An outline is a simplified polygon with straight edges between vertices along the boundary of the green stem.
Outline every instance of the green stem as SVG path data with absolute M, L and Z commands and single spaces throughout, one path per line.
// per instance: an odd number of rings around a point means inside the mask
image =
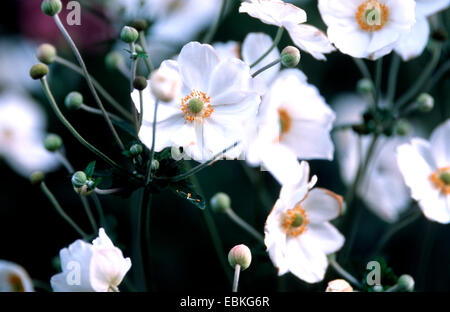
M 330 266 L 339 274 L 346 280 L 348 281 L 358 288 L 361 288 L 361 283 L 354 277 L 339 265 L 336 260 L 332 259 L 329 259 Z
M 228 151 L 233 148 L 240 144 L 240 142 L 235 142 L 235 143 L 217 154 L 212 158 L 206 162 L 199 165 L 193 168 L 187 172 L 173 177 L 158 177 L 158 179 L 167 180 L 168 180 L 172 182 L 177 182 L 183 180 L 192 176 L 198 172 L 202 170 L 214 162 L 221 156 Z
M 208 32 L 205 36 L 203 40 L 204 43 L 210 43 L 214 37 L 214 36 L 216 33 L 221 21 L 222 21 L 225 12 L 226 4 L 227 0 L 222 0 L 222 2 L 220 10 L 218 17 L 215 22 L 213 26 L 210 28 Z
M 280 63 L 281 59 L 278 59 L 266 65 L 252 74 L 253 79 L 254 78 L 260 74 L 261 73 L 275 65 L 279 63 Z
M 241 267 L 239 264 L 236 264 L 235 268 L 233 284 L 232 288 L 232 292 L 237 292 L 238 290 L 239 279 L 240 275 Z
M 132 56 L 131 66 L 130 77 L 130 97 L 134 89 L 134 82 L 136 75 L 137 67 L 137 63 L 138 65 L 137 59 L 134 58 L 134 54 L 136 53 L 135 43 L 130 43 L 130 48 Z M 138 119 L 138 115 L 136 107 L 131 97 L 131 109 L 133 113 L 133 119 L 135 128 L 136 136 L 138 135 L 139 128 L 138 123 L 139 123 Z
M 374 103 L 374 107 L 378 107 L 380 105 L 381 91 L 382 74 L 383 66 L 383 58 L 381 58 L 376 62 L 375 81 L 375 88 Z
M 100 224 L 102 227 L 106 227 L 107 225 L 106 218 L 105 218 L 103 210 L 100 199 L 99 198 L 95 192 L 91 195 L 97 210 L 100 220 Z
M 124 146 L 113 125 L 99 97 L 90 77 L 91 77 L 88 72 L 85 64 L 82 58 L 80 53 L 72 39 L 59 18 L 57 13 L 54 17 L 55 22 L 57 26 L 69 44 L 76 58 L 82 69 L 89 88 L 96 102 L 103 113 L 103 115 L 115 139 L 119 145 L 122 150 L 125 150 Z
M 75 129 L 64 116 L 57 105 L 55 100 L 51 92 L 45 76 L 41 80 L 44 92 L 46 95 L 50 103 L 52 108 L 57 116 L 60 120 L 80 143 L 86 147 L 109 164 L 119 169 L 124 170 L 120 166 L 84 139 Z
M 284 31 L 284 28 L 282 27 L 281 26 L 278 30 L 275 38 L 272 45 L 271 46 L 264 54 L 253 63 L 250 66 L 250 68 L 252 68 L 262 61 L 273 49 L 277 46 L 281 39 Z
M 45 183 L 46 182 L 42 182 L 40 186 L 42 191 L 47 197 L 60 215 L 63 218 L 78 232 L 78 234 L 86 240 L 88 239 L 88 235 L 67 215 L 58 202 L 52 193 L 48 188 Z
M 90 78 L 95 87 L 98 91 L 111 105 L 115 109 L 120 113 L 127 119 L 132 122 L 132 117 L 130 113 L 126 110 L 107 92 L 100 84 L 96 79 L 90 76 Z M 73 63 L 58 56 L 56 56 L 55 61 L 57 63 L 70 69 L 75 72 L 84 77 L 84 72 L 80 67 Z
M 364 78 L 368 79 L 372 81 L 372 78 L 369 70 L 366 63 L 365 64 L 364 60 L 357 58 L 352 58 L 354 62 L 360 71 Z
M 388 83 L 387 100 L 390 105 L 392 105 L 395 97 L 398 76 L 401 60 L 398 54 L 394 53 L 392 57 L 390 69 L 389 74 Z
M 98 109 L 82 104 L 81 109 L 86 112 L 98 115 L 103 115 L 102 111 L 99 109 Z M 113 120 L 117 122 L 125 122 L 125 121 L 116 115 L 112 114 L 113 113 L 108 113 L 108 114 L 112 121 Z
M 389 240 L 397 233 L 401 230 L 415 221 L 422 215 L 421 211 L 419 210 L 414 213 L 410 216 L 393 225 L 392 226 L 380 239 L 374 252 L 374 255 L 378 254 Z
M 82 203 L 89 220 L 93 229 L 94 233 L 98 233 L 98 227 L 96 223 L 95 219 L 92 213 L 88 200 L 84 196 L 80 195 L 80 199 Z
M 156 100 L 155 103 L 154 111 L 154 115 L 152 127 L 152 143 L 150 153 L 150 157 L 147 166 L 147 173 L 146 184 L 148 185 L 152 180 L 152 166 L 154 158 L 155 150 L 154 151 L 155 145 L 156 133 L 157 113 L 158 106 L 159 104 L 159 100 Z
M 74 169 L 73 167 L 70 163 L 66 157 L 61 151 L 62 150 L 57 150 L 55 153 L 63 165 L 69 173 L 69 174 L 73 174 L 74 173 Z
M 240 218 L 231 208 L 226 210 L 226 214 L 230 217 L 230 219 L 254 237 L 260 242 L 264 245 L 264 237 L 250 225 L 245 221 L 241 218 Z
M 442 76 L 450 70 L 450 60 L 448 60 L 438 69 L 432 78 L 431 78 L 424 91 L 427 92 L 428 92 L 433 88 L 435 84 L 441 80 Z
M 151 73 L 154 69 L 154 67 L 150 59 L 149 53 L 148 52 L 147 45 L 145 37 L 145 34 L 142 30 L 139 35 L 139 38 L 140 44 L 145 53 L 146 53 L 147 57 L 145 58 L 144 59 L 148 72 Z
M 395 106 L 398 108 L 402 108 L 405 105 L 411 100 L 418 94 L 425 83 L 429 78 L 438 64 L 440 59 L 441 53 L 441 44 L 437 43 L 434 47 L 432 57 L 430 61 L 424 69 L 422 73 L 420 74 L 415 82 L 406 93 L 403 94 L 398 100 Z
M 138 134 L 139 132 L 143 122 L 144 107 L 143 102 L 143 91 L 141 90 L 139 90 L 140 109 L 140 111 L 138 125 Z

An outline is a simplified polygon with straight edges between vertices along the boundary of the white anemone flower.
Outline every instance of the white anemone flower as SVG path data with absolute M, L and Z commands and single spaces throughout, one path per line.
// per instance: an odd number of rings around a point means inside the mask
M 402 212 L 406 210 L 410 201 L 410 193 L 404 182 L 400 171 L 395 161 L 396 149 L 400 144 L 407 142 L 408 137 L 396 137 L 388 138 L 384 136 L 380 136 L 365 175 L 362 180 L 357 189 L 357 193 L 372 212 L 385 221 L 391 223 L 397 221 Z M 336 154 L 340 168 L 341 176 L 345 184 L 349 186 L 353 183 L 356 176 L 361 156 L 364 160 L 373 137 L 372 135 L 365 135 L 358 139 L 358 135 L 351 129 L 344 129 L 335 132 L 333 136 L 336 146 Z M 360 124 L 364 121 L 362 115 L 367 109 L 367 102 L 363 97 L 353 94 L 343 94 L 337 98 L 331 103 L 336 112 L 337 118 L 335 124 L 336 127 L 352 124 Z
M 335 115 L 318 91 L 316 87 L 308 83 L 305 75 L 299 69 L 288 69 L 280 72 L 268 91 L 264 96 L 258 113 L 256 134 L 248 141 L 247 160 L 250 165 L 262 165 L 277 179 L 280 184 L 293 184 L 297 182 L 301 174 L 297 159 L 307 160 L 312 159 L 322 159 L 333 160 L 334 147 L 330 134 Z
M 63 272 L 52 276 L 51 281 L 51 286 L 55 292 L 103 292 L 118 291 L 118 287 L 131 266 L 131 262 L 130 258 L 124 258 L 121 250 L 115 246 L 105 232 L 103 228 L 100 228 L 98 237 L 90 244 L 82 240 L 77 240 L 68 247 L 61 250 L 60 255 L 61 264 Z
M 307 20 L 306 12 L 290 3 L 286 3 L 280 0 L 246 0 L 240 4 L 239 13 L 246 13 L 253 17 L 258 19 L 264 23 L 267 24 L 285 28 L 288 32 L 292 40 L 296 46 L 310 54 L 315 58 L 319 60 L 324 60 L 327 58 L 323 55 L 335 50 L 325 34 L 322 31 L 311 25 L 304 24 Z
M 401 145 L 398 149 L 397 161 L 406 183 L 411 190 L 413 199 L 417 200 L 424 214 L 429 219 L 441 223 L 446 224 L 450 223 L 450 119 L 434 129 L 429 141 L 418 138 L 413 138 L 409 143 Z
M 183 147 L 188 156 L 199 162 L 205 162 L 218 153 L 238 142 L 243 140 L 244 126 L 253 123 L 258 109 L 263 88 L 261 81 L 251 78 L 249 66 L 242 61 L 234 58 L 220 61 L 214 50 L 210 45 L 191 42 L 184 46 L 179 55 L 177 61 L 165 61 L 161 66 L 169 66 L 179 71 L 182 81 L 182 88 L 172 102 L 158 104 L 156 131 L 155 151 L 159 152 L 166 147 L 176 146 Z M 151 148 L 152 141 L 155 99 L 151 92 L 150 84 L 144 92 L 144 104 L 143 123 L 138 136 L 146 146 Z M 232 158 L 240 157 L 241 149 L 238 145 L 223 155 Z M 139 106 L 139 91 L 134 91 L 132 95 L 135 104 Z
M 279 276 L 289 272 L 309 283 L 316 283 L 323 280 L 328 264 L 327 256 L 339 250 L 343 245 L 345 240 L 343 236 L 329 221 L 339 216 L 343 204 L 342 197 L 328 190 L 320 188 L 312 189 L 317 179 L 313 177 L 312 182 L 308 182 L 309 176 L 309 165 L 305 162 L 301 162 L 303 177 L 297 186 L 283 186 L 279 197 L 267 219 L 265 227 L 265 244 L 271 260 L 277 268 Z
M 416 0 L 416 21 L 410 33 L 403 35 L 401 39 L 395 48 L 395 51 L 401 56 L 404 61 L 407 61 L 420 55 L 421 55 L 425 48 L 429 38 L 430 32 L 430 26 L 427 17 L 435 14 L 449 7 L 450 3 L 450 0 Z
M 415 22 L 415 0 L 348 0 L 344 1 L 328 0 L 319 0 L 319 9 L 323 20 L 328 27 L 327 33 L 330 40 L 341 52 L 357 58 L 368 58 L 374 60 L 390 53 L 402 37 L 410 31 Z
M 0 93 L 0 157 L 4 159 L 17 173 L 27 178 L 35 171 L 47 172 L 56 169 L 60 164 L 58 158 L 44 148 L 43 143 L 45 136 L 46 121 L 44 112 L 40 109 L 39 104 L 30 98 L 25 93 L 12 91 L 4 93 Z
M 0 260 L 0 292 L 33 292 L 34 288 L 31 279 L 28 274 L 23 267 L 15 263 L 8 261 Z

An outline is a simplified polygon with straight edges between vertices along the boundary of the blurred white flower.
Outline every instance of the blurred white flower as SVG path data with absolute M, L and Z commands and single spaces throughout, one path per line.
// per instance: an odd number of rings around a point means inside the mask
M 246 13 L 253 17 L 258 19 L 267 24 L 285 28 L 288 32 L 293 42 L 301 49 L 309 53 L 315 58 L 321 60 L 327 59 L 324 55 L 335 50 L 325 34 L 314 26 L 304 24 L 307 20 L 306 12 L 290 3 L 286 3 L 280 0 L 246 0 L 240 4 L 239 13 Z
M 415 22 L 415 4 L 414 0 L 350 0 L 346 1 L 326 0 L 319 0 L 319 9 L 323 20 L 328 27 L 327 33 L 330 40 L 341 52 L 357 58 L 368 58 L 374 60 L 390 53 L 402 36 L 410 31 Z
M 337 280 L 330 281 L 326 289 L 326 292 L 353 292 L 353 289 L 350 284 L 346 281 L 342 279 L 335 279 Z
M 264 96 L 258 113 L 256 134 L 250 138 L 246 155 L 248 163 L 255 166 L 261 164 L 283 185 L 296 183 L 301 176 L 301 172 L 297 159 L 322 159 L 333 160 L 334 146 L 330 137 L 330 133 L 335 116 L 333 112 L 325 102 L 316 87 L 309 84 L 305 75 L 299 69 L 288 69 L 280 72 Z
M 408 138 L 395 137 L 389 138 L 382 136 L 379 139 L 368 168 L 364 177 L 357 189 L 357 193 L 370 209 L 374 213 L 386 222 L 394 222 L 398 220 L 399 216 L 408 206 L 410 198 L 410 193 L 404 182 L 399 169 L 395 161 L 396 148 L 402 143 L 406 142 Z M 361 136 L 361 141 L 359 142 L 358 135 L 351 129 L 336 131 L 333 136 L 336 146 L 337 158 L 339 163 L 341 175 L 344 182 L 347 186 L 351 185 L 354 181 L 360 161 L 360 158 L 364 159 L 372 139 L 372 135 Z M 334 126 L 340 126 L 352 124 L 360 124 L 364 121 L 362 115 L 367 109 L 367 101 L 363 98 L 357 95 L 351 94 L 346 94 L 338 97 L 332 102 L 332 106 L 336 111 L 337 118 Z
M 152 93 L 159 99 L 162 101 L 167 102 L 173 101 L 176 96 L 180 94 L 182 83 L 181 76 L 176 65 L 173 61 L 167 61 L 161 65 L 158 69 L 152 72 L 150 80 L 151 88 Z
M 0 292 L 34 292 L 32 281 L 28 274 L 23 267 L 15 263 L 3 260 L 0 260 Z
M 399 146 L 397 150 L 397 161 L 402 174 L 406 183 L 411 190 L 412 198 L 418 201 L 421 208 L 425 216 L 429 219 L 437 222 L 446 224 L 450 223 L 450 119 L 434 129 L 429 141 L 419 138 L 413 138 L 410 143 Z
M 99 228 L 99 235 L 91 244 L 87 243 L 82 240 L 77 240 L 68 247 L 61 250 L 60 255 L 61 264 L 63 272 L 52 276 L 51 281 L 51 286 L 55 292 L 101 292 L 118 291 L 118 287 L 131 266 L 131 262 L 130 258 L 124 258 L 121 250 L 114 246 L 112 242 L 106 234 L 103 228 Z
M 36 63 L 35 50 L 37 46 L 31 42 L 17 37 L 13 37 L 9 38 L 5 37 L 0 40 L 0 68 L 3 68 L 0 72 L 0 90 L 5 89 L 9 90 L 13 89 L 22 91 L 26 89 L 31 90 L 41 87 L 37 84 L 30 78 L 29 71 L 32 66 Z
M 196 161 L 203 162 L 208 160 L 213 156 L 238 141 L 243 140 L 243 131 L 245 123 L 253 123 L 259 106 L 261 90 L 259 82 L 251 77 L 249 66 L 240 60 L 232 58 L 220 61 L 213 48 L 209 45 L 192 42 L 183 47 L 177 61 L 165 61 L 163 66 L 171 66 L 180 72 L 182 79 L 182 86 L 181 93 L 171 103 L 164 103 L 158 106 L 157 121 L 157 132 L 155 144 L 155 151 L 161 151 L 164 147 L 177 146 L 183 147 L 185 152 Z M 139 134 L 140 140 L 150 148 L 152 144 L 152 133 L 154 106 L 155 102 L 154 97 L 148 90 L 144 90 L 144 122 Z M 238 147 L 231 150 L 224 156 L 234 158 L 239 156 L 242 148 Z M 139 102 L 139 93 L 135 91 L 132 96 L 137 106 Z
M 0 156 L 19 174 L 27 178 L 35 171 L 41 171 L 46 172 L 56 169 L 60 164 L 58 158 L 46 150 L 43 145 L 45 134 L 46 121 L 44 112 L 40 109 L 39 104 L 23 93 L 13 91 L 4 93 L 0 93 Z
M 430 34 L 430 26 L 428 22 L 427 17 L 436 13 L 449 7 L 450 3 L 450 0 L 416 0 L 416 21 L 410 33 L 403 35 L 394 50 L 401 56 L 404 61 L 406 61 L 421 55 L 425 48 Z
M 282 275 L 288 272 L 309 283 L 315 283 L 323 280 L 328 264 L 327 255 L 336 252 L 343 246 L 345 239 L 329 221 L 338 217 L 342 209 L 342 197 L 328 190 L 320 188 L 312 189 L 316 181 L 314 176 L 312 182 L 308 182 L 309 178 L 309 164 L 303 161 L 301 165 L 303 173 L 302 179 L 297 186 L 282 186 L 279 198 L 267 219 L 265 227 L 265 244 L 271 260 L 278 269 L 278 274 Z

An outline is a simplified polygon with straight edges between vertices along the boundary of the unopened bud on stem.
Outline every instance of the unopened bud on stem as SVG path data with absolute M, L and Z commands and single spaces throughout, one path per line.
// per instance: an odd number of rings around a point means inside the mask
M 39 45 L 37 52 L 37 59 L 41 62 L 48 65 L 49 64 L 53 63 L 57 54 L 56 48 L 53 45 L 46 43 Z
M 144 90 L 147 86 L 148 85 L 147 82 L 146 78 L 142 76 L 138 76 L 134 79 L 133 83 L 133 87 L 138 90 L 140 91 Z
M 45 179 L 45 176 L 43 172 L 38 171 L 33 173 L 32 173 L 30 177 L 30 181 L 32 185 L 38 185 L 42 183 Z
M 420 94 L 416 101 L 418 106 L 418 109 L 422 112 L 430 112 L 434 107 L 434 98 L 430 95 L 426 93 L 421 93 L 423 94 Z
M 46 15 L 53 16 L 59 13 L 62 9 L 62 4 L 61 0 L 44 0 L 41 5 L 42 12 L 46 14 Z
M 415 281 L 414 280 L 410 275 L 405 274 L 405 275 L 400 276 L 397 282 L 398 290 L 399 291 L 405 291 L 409 292 L 414 290 Z
M 363 95 L 367 95 L 373 92 L 375 88 L 371 80 L 366 78 L 359 80 L 357 84 L 357 90 L 359 93 Z
M 53 152 L 57 151 L 58 150 L 62 147 L 63 143 L 62 139 L 59 135 L 55 134 L 48 134 L 44 141 L 44 146 L 48 151 Z
M 223 213 L 227 211 L 229 209 L 231 209 L 231 199 L 226 193 L 220 192 L 218 193 L 217 193 L 211 198 L 210 203 L 212 210 L 218 213 Z
M 137 30 L 135 28 L 128 26 L 124 26 L 121 31 L 120 36 L 121 40 L 127 43 L 131 43 L 135 42 L 138 38 L 139 34 Z
M 228 255 L 228 260 L 230 265 L 235 269 L 236 265 L 240 265 L 242 271 L 247 269 L 250 265 L 251 263 L 252 257 L 250 249 L 246 246 L 242 244 L 236 246 L 231 249 Z
M 42 63 L 41 63 L 34 65 L 30 70 L 30 75 L 32 79 L 36 80 L 41 79 L 47 75 L 49 71 L 48 66 Z
M 70 92 L 66 97 L 64 102 L 66 107 L 70 110 L 76 110 L 80 109 L 83 104 L 83 97 L 81 93 L 74 91 L 72 92 Z
M 301 58 L 300 50 L 293 46 L 287 46 L 282 50 L 281 55 L 281 62 L 283 66 L 290 68 L 296 67 L 299 63 Z

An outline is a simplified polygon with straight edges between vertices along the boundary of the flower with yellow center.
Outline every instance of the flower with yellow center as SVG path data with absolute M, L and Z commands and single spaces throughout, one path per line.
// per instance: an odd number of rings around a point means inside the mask
M 413 138 L 410 143 L 402 145 L 397 149 L 397 161 L 406 183 L 411 191 L 412 198 L 418 201 L 420 207 L 427 218 L 437 222 L 446 224 L 450 223 L 450 122 L 450 118 L 435 129 L 432 134 L 429 141 L 418 138 Z
M 319 10 L 324 21 L 328 28 L 327 33 L 330 40 L 341 52 L 359 58 L 377 59 L 391 52 L 403 35 L 408 34 L 412 28 L 415 22 L 415 0 L 351 0 L 347 1 L 325 0 L 319 0 Z
M 327 255 L 337 251 L 344 245 L 344 238 L 329 221 L 337 217 L 341 212 L 343 203 L 342 197 L 328 190 L 319 188 L 312 189 L 318 178 L 314 177 L 309 183 L 309 165 L 305 161 L 300 164 L 302 172 L 300 182 L 296 185 L 286 185 L 282 187 L 279 198 L 267 219 L 265 227 L 265 244 L 271 260 L 278 269 L 278 274 L 282 275 L 288 272 L 309 283 L 315 283 L 323 280 L 328 264 Z
M 0 292 L 33 292 L 34 288 L 30 277 L 23 267 L 15 263 L 3 260 L 0 260 Z
M 282 184 L 297 184 L 300 173 L 297 159 L 307 160 L 312 159 L 323 159 L 332 160 L 334 151 L 334 146 L 330 134 L 335 115 L 314 86 L 309 84 L 305 75 L 299 69 L 288 69 L 280 72 L 272 83 L 267 93 L 264 95 L 258 115 L 257 131 L 254 139 L 250 140 L 245 158 L 250 165 L 262 165 Z
M 246 124 L 253 124 L 256 116 L 260 101 L 260 97 L 263 91 L 260 87 L 259 79 L 251 77 L 249 66 L 240 60 L 233 58 L 220 60 L 215 51 L 210 45 L 191 42 L 184 46 L 179 55 L 177 61 L 166 61 L 162 63 L 160 69 L 168 67 L 179 74 L 181 81 L 180 86 L 171 102 L 160 103 L 157 108 L 155 151 L 159 152 L 164 148 L 174 146 L 183 147 L 183 151 L 192 159 L 201 162 L 205 162 L 231 145 L 244 139 L 244 128 Z M 143 123 L 139 133 L 140 140 L 150 148 L 152 144 L 155 98 L 151 91 L 151 82 L 143 93 L 144 108 Z M 235 158 L 240 155 L 241 149 L 237 147 L 225 153 L 225 157 Z M 139 92 L 134 90 L 132 98 L 139 111 Z M 160 72 L 170 72 L 165 69 Z

